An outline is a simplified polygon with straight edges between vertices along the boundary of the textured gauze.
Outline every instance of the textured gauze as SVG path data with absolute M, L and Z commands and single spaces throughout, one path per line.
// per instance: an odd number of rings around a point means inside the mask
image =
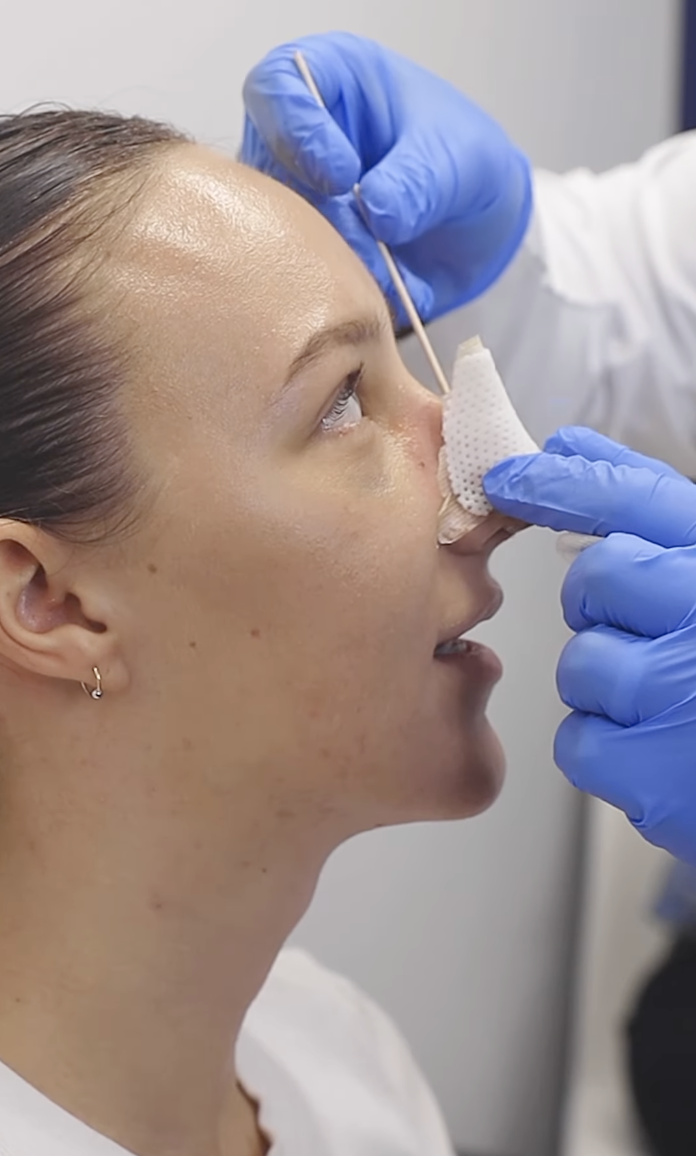
M 440 453 L 439 480 L 444 500 L 439 519 L 438 540 L 441 544 L 455 542 L 478 525 L 493 511 L 483 489 L 482 478 L 495 464 L 512 455 L 538 453 L 539 448 L 525 429 L 510 401 L 491 354 L 477 337 L 460 345 L 456 356 L 451 389 L 443 404 L 443 446 Z

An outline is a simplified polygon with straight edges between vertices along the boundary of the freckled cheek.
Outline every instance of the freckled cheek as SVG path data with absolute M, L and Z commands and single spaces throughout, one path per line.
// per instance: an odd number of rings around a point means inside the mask
M 395 669 L 398 659 L 410 660 L 429 646 L 437 609 L 436 603 L 437 583 L 436 550 L 431 543 L 408 534 L 408 528 L 392 526 L 365 548 L 365 540 L 361 540 L 361 550 L 349 559 L 344 555 L 345 570 L 330 580 L 324 599 L 318 598 L 311 611 L 316 615 L 316 626 L 313 633 L 323 659 L 330 664 L 335 658 L 343 672 L 360 679 L 364 683 L 379 682 L 384 676 L 396 681 L 410 672 Z
M 265 581 L 257 583 L 253 606 L 247 606 L 245 655 L 260 665 L 283 695 L 295 691 L 306 697 L 308 712 L 325 713 L 328 700 L 352 682 L 373 684 L 386 674 L 392 679 L 399 677 L 395 659 L 418 653 L 431 641 L 437 589 L 436 547 L 430 541 L 409 532 L 409 527 L 388 524 L 382 533 L 366 532 L 363 526 L 346 524 L 318 558 L 312 553 L 280 556 L 268 569 Z
M 434 612 L 438 579 L 438 551 L 436 541 L 436 523 L 428 502 L 420 494 L 411 499 L 400 490 L 356 506 L 353 512 L 337 511 L 335 535 L 320 556 L 299 563 L 297 569 L 299 598 L 314 622 L 313 641 L 366 661 L 372 651 L 381 656 L 386 645 L 392 651 L 409 645 L 408 633 L 426 630 Z
M 387 664 L 381 669 L 374 661 L 368 667 L 348 661 L 337 665 L 318 666 L 321 678 L 303 684 L 299 680 L 292 689 L 293 700 L 282 727 L 286 740 L 295 732 L 299 742 L 284 745 L 285 754 L 294 747 L 300 750 L 304 768 L 311 763 L 317 764 L 334 778 L 347 778 L 360 766 L 378 737 L 385 729 L 392 733 L 395 719 L 400 718 L 404 703 L 398 681 L 399 673 Z
M 411 487 L 398 488 L 394 500 L 377 513 L 370 527 L 370 535 L 364 534 L 362 542 L 367 557 L 363 576 L 370 589 L 370 601 L 377 618 L 384 614 L 386 624 L 400 618 L 406 628 L 432 611 L 438 579 L 438 550 L 436 538 L 437 527 L 435 507 L 426 494 Z
M 409 634 L 430 628 L 437 578 L 436 503 L 424 484 L 423 456 L 396 444 L 389 454 L 388 483 L 376 490 L 360 492 L 357 482 L 337 494 L 315 486 L 288 485 L 265 500 L 250 503 L 248 517 L 237 514 L 237 529 L 207 534 L 205 544 L 191 558 L 192 573 L 185 574 L 187 597 L 194 591 L 205 621 L 206 642 L 196 641 L 196 632 L 187 634 L 185 644 L 192 659 L 203 660 L 208 652 L 233 647 L 238 664 L 250 675 L 249 663 L 278 685 L 308 673 L 336 665 L 368 666 L 410 648 Z

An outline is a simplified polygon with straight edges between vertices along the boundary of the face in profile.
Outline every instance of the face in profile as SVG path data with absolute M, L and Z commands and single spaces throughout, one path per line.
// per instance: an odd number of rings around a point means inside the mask
M 117 292 L 116 320 L 135 349 L 134 371 L 122 401 L 151 497 L 137 532 L 102 556 L 102 577 L 116 605 L 119 640 L 130 674 L 133 742 L 154 742 L 165 751 L 163 777 L 187 775 L 188 814 L 214 814 L 218 824 L 242 793 L 250 814 L 269 813 L 327 829 L 336 840 L 379 824 L 471 815 L 489 804 L 499 790 L 503 759 L 484 712 L 499 671 L 488 654 L 435 658 L 435 647 L 496 610 L 500 595 L 486 568 L 496 538 L 488 534 L 454 548 L 437 548 L 437 515 L 441 500 L 436 478 L 441 421 L 440 402 L 410 376 L 399 356 L 385 304 L 370 275 L 321 216 L 284 187 L 200 147 L 185 145 L 169 151 L 119 246 L 108 275 Z

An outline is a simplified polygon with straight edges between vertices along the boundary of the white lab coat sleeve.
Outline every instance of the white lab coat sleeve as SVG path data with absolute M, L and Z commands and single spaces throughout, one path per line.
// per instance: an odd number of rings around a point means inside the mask
M 478 332 L 494 353 L 516 407 L 537 440 L 564 424 L 588 424 L 638 449 L 667 460 L 688 475 L 696 477 L 696 133 L 686 133 L 651 149 L 639 162 L 596 175 L 583 169 L 560 176 L 542 172 L 535 173 L 535 213 L 522 249 L 500 281 L 484 297 L 455 315 L 459 335 Z

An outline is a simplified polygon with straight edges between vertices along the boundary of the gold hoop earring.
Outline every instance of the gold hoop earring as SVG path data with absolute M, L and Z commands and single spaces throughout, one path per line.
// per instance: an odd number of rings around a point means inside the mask
M 99 669 L 96 666 L 92 668 L 96 683 L 96 687 L 89 687 L 84 681 L 80 684 L 84 692 L 92 699 L 96 701 L 103 697 L 102 681 Z

